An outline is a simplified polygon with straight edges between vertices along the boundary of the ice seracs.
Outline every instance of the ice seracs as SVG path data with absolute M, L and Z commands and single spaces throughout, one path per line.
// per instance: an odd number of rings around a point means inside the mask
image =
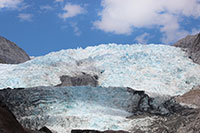
M 94 129 L 103 131 L 104 130 L 120 130 L 131 131 L 133 127 L 135 128 L 139 127 L 145 130 L 145 127 L 149 126 L 154 119 L 154 117 L 149 117 L 134 119 L 126 118 L 132 115 L 134 110 L 139 109 L 139 105 L 142 98 L 144 94 L 140 95 L 139 96 L 138 92 L 131 89 L 119 87 L 115 88 L 96 87 L 84 86 L 74 87 L 41 87 L 13 89 L 5 89 L 0 91 L 0 99 L 8 106 L 19 121 L 24 127 L 34 129 L 39 129 L 44 126 L 46 126 L 53 131 L 57 133 L 69 133 L 73 129 Z
M 57 52 L 53 52 L 44 56 L 37 57 L 29 61 L 12 67 L 12 69 L 4 69 L 1 64 L 0 71 L 3 76 L 0 77 L 0 88 L 13 87 L 23 87 L 46 86 L 54 86 L 61 83 L 60 78 L 63 75 L 74 76 L 79 75 L 83 72 L 92 75 L 96 75 L 99 77 L 98 81 L 100 86 L 129 87 L 138 90 L 143 90 L 149 94 L 154 95 L 154 94 L 163 95 L 169 95 L 173 96 L 182 94 L 190 90 L 193 86 L 198 85 L 198 81 L 200 81 L 200 66 L 194 63 L 187 57 L 186 53 L 179 48 L 166 45 L 156 45 L 152 44 L 148 45 L 132 45 L 102 44 L 102 45 L 84 48 L 63 50 Z

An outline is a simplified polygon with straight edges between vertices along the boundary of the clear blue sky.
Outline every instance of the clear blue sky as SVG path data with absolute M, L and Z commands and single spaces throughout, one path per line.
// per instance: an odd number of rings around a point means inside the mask
M 88 46 L 101 44 L 104 43 L 118 43 L 122 44 L 145 43 L 156 43 L 171 44 L 183 37 L 189 34 L 194 34 L 200 32 L 200 5 L 199 0 L 140 0 L 0 0 L 0 35 L 14 42 L 26 51 L 30 55 L 37 56 L 46 54 L 52 51 L 56 51 L 63 49 L 82 47 L 84 48 Z

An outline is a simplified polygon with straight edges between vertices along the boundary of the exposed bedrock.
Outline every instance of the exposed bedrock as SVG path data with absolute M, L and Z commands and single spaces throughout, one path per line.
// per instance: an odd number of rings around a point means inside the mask
M 200 85 L 198 86 L 193 87 L 189 92 L 188 92 L 183 95 L 179 96 L 176 97 L 176 101 L 182 104 L 196 108 L 200 108 L 200 101 L 199 103 L 200 99 Z
M 153 129 L 149 133 L 172 133 L 199 133 L 200 129 L 200 102 L 199 104 L 200 98 L 200 86 L 195 86 L 188 92 L 180 96 L 175 97 L 174 100 L 178 103 L 185 106 L 185 108 L 180 109 L 173 114 L 168 117 L 158 117 L 149 128 Z M 186 108 L 189 107 L 191 108 Z
M 50 130 L 45 126 L 40 129 L 38 130 L 41 132 L 48 133 L 52 133 L 52 131 Z
M 35 130 L 31 130 L 26 128 L 23 128 L 22 125 L 18 122 L 16 118 L 6 105 L 2 102 L 0 100 L 0 133 L 52 133 L 48 128 L 44 127 L 39 130 L 40 131 Z
M 95 87 L 98 86 L 98 76 L 96 75 L 90 75 L 83 72 L 81 73 L 83 74 L 73 77 L 65 75 L 64 75 L 60 77 L 61 83 L 62 84 L 58 84 L 57 87 L 62 86 L 91 86 Z
M 157 118 L 149 128 L 152 130 L 147 133 L 199 133 L 200 129 L 200 109 L 185 109 L 168 117 L 161 117 Z
M 139 96 L 136 107 L 133 107 L 133 109 L 132 113 L 135 115 L 141 115 L 145 113 L 157 115 L 162 116 L 167 116 L 176 112 L 184 108 L 173 99 L 175 98 L 170 98 L 160 97 L 154 98 L 150 97 L 143 91 L 136 91 L 130 88 L 127 88 L 129 92 L 130 90 L 134 95 Z
M 20 124 L 16 119 L 15 117 L 4 104 L 0 102 L 0 133 L 26 133 L 22 126 Z
M 20 48 L 14 43 L 0 36 L 0 63 L 11 64 L 15 64 L 22 63 L 26 61 L 30 60 L 30 58 L 24 50 Z
M 200 32 L 199 34 L 193 35 L 189 35 L 175 43 L 174 46 L 183 48 L 187 48 L 185 49 L 188 53 L 189 55 L 189 59 L 190 58 L 196 63 L 200 64 Z

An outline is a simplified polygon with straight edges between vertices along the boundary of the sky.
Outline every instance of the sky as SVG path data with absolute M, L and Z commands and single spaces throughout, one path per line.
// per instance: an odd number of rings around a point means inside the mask
M 200 30 L 200 0 L 0 0 L 0 35 L 16 43 L 20 47 L 24 49 L 30 56 L 37 56 L 44 55 L 50 52 L 66 49 L 91 46 L 110 43 L 127 44 L 136 44 L 134 43 L 148 44 L 152 43 L 159 44 L 173 44 L 173 43 L 189 34 L 197 34 Z

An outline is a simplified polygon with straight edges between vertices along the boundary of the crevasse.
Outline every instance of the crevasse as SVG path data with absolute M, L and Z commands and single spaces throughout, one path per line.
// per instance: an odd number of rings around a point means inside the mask
M 148 45 L 132 45 L 102 44 L 102 45 L 84 48 L 63 50 L 57 52 L 53 52 L 43 56 L 37 57 L 27 62 L 17 65 L 0 65 L 0 72 L 2 76 L 0 78 L 0 88 L 13 87 L 23 87 L 46 86 L 56 85 L 60 83 L 60 76 L 65 75 L 75 76 L 83 72 L 90 74 L 95 74 L 99 76 L 99 85 L 106 87 L 110 86 L 117 87 L 130 87 L 137 90 L 145 90 L 149 94 L 169 95 L 173 96 L 182 94 L 190 90 L 194 86 L 199 84 L 200 78 L 200 66 L 194 63 L 187 57 L 186 53 L 179 48 L 166 45 L 156 45 L 152 44 Z

